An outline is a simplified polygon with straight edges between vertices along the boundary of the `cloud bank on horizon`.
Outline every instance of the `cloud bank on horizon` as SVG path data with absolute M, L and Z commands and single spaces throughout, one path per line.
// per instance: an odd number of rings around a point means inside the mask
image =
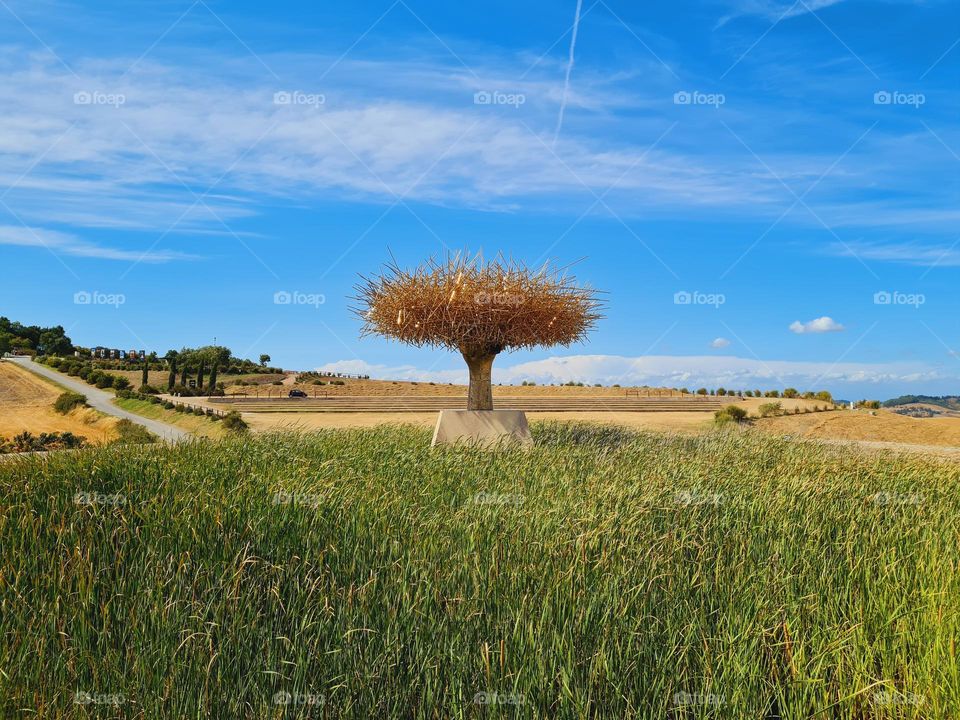
M 518 384 L 524 381 L 533 381 L 539 384 L 563 384 L 571 381 L 591 384 L 687 388 L 693 390 L 699 387 L 762 390 L 792 387 L 802 391 L 831 388 L 839 398 L 845 393 L 873 395 L 891 383 L 915 388 L 933 385 L 947 388 L 957 382 L 956 372 L 950 373 L 945 368 L 916 363 L 848 363 L 769 361 L 731 356 L 657 356 L 631 357 L 600 355 L 569 355 L 513 364 L 503 357 L 493 368 L 493 383 Z M 463 384 L 468 378 L 466 369 L 427 370 L 410 365 L 392 367 L 367 363 L 361 360 L 343 360 L 318 366 L 319 371 L 369 375 L 376 379 Z

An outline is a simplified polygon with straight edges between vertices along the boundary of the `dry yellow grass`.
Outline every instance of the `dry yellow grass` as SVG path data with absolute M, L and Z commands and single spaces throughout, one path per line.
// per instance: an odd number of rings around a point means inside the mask
M 886 410 L 879 410 L 875 415 L 867 411 L 845 411 L 781 417 L 762 420 L 756 423 L 756 428 L 769 432 L 821 439 L 865 441 L 904 444 L 942 446 L 948 447 L 960 446 L 960 418 L 911 418 Z
M 345 427 L 372 427 L 383 424 L 411 424 L 423 427 L 431 427 L 436 423 L 437 413 L 323 413 L 310 412 L 298 413 L 285 412 L 281 413 L 244 413 L 244 419 L 257 431 L 287 428 L 297 428 L 303 430 Z M 705 431 L 712 427 L 714 412 L 618 412 L 595 411 L 591 412 L 527 412 L 530 421 L 549 420 L 611 424 L 633 428 L 670 432 L 693 433 Z M 457 386 L 418 384 L 410 388 L 410 383 L 393 384 L 388 381 L 348 381 L 354 383 L 355 393 L 342 393 L 361 395 L 443 395 L 466 394 L 466 386 Z M 623 397 L 623 389 L 537 386 L 519 387 L 494 387 L 495 395 L 515 397 Z M 785 409 L 823 407 L 824 402 L 797 400 L 781 400 Z M 731 397 L 731 403 L 736 402 L 755 415 L 760 404 L 771 400 L 751 399 L 740 402 Z
M 263 431 L 283 429 L 306 430 L 341 428 L 364 428 L 387 424 L 407 424 L 422 427 L 434 427 L 438 416 L 437 412 L 419 413 L 288 413 L 244 413 L 244 420 L 256 431 Z M 701 432 L 711 427 L 713 414 L 688 412 L 636 413 L 610 412 L 527 412 L 529 421 L 550 420 L 618 425 L 632 428 L 670 432 L 693 433 Z
M 294 375 L 288 375 L 284 382 L 284 387 L 271 386 L 268 381 L 260 386 L 261 395 L 270 390 L 275 397 L 278 393 L 286 395 L 293 386 L 313 396 L 314 392 L 335 396 L 445 396 L 462 395 L 466 400 L 468 387 L 464 384 L 456 384 L 374 380 L 343 379 L 344 385 L 330 385 L 331 378 L 322 378 L 326 384 L 321 386 L 305 383 L 293 384 Z M 494 397 L 626 397 L 628 388 L 555 386 L 544 385 L 532 386 L 493 386 Z M 679 397 L 681 393 L 667 389 L 639 388 L 640 395 L 656 395 Z M 227 394 L 256 394 L 257 387 L 229 385 L 226 390 Z M 630 392 L 636 392 L 638 388 L 629 388 Z
M 69 432 L 85 437 L 90 443 L 98 443 L 114 439 L 116 420 L 91 409 L 77 409 L 64 416 L 54 411 L 52 404 L 61 392 L 56 386 L 10 363 L 4 362 L 0 364 L 0 435 L 9 438 L 26 431 L 36 434 L 43 432 Z
M 808 408 L 824 407 L 823 401 L 780 400 L 784 409 L 792 413 L 798 407 L 801 414 L 755 420 L 754 427 L 761 432 L 837 442 L 854 442 L 868 450 L 904 450 L 952 456 L 960 453 L 960 434 L 960 419 L 950 418 L 916 419 L 883 410 L 874 415 L 866 411 L 803 412 Z M 310 430 L 349 427 L 372 427 L 384 424 L 409 424 L 421 427 L 433 427 L 438 414 L 429 413 L 248 413 L 243 416 L 255 431 L 282 429 Z M 530 421 L 553 420 L 617 425 L 637 429 L 672 433 L 695 434 L 710 431 L 713 426 L 713 412 L 630 413 L 599 412 L 527 413 Z M 767 399 L 747 399 L 741 405 L 755 416 L 760 405 L 771 401 Z M 564 388 L 564 390 L 585 390 L 585 388 Z

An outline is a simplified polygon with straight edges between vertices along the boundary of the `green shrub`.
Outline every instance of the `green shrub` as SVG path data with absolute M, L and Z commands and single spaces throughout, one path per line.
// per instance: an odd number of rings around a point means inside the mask
M 68 391 L 59 395 L 54 403 L 54 407 L 55 411 L 61 414 L 65 414 L 77 407 L 82 407 L 86 405 L 87 399 L 85 395 L 78 393 Z
M 714 413 L 714 420 L 717 425 L 722 425 L 730 423 L 742 423 L 747 420 L 748 413 L 743 407 L 736 405 L 729 405 Z
M 242 418 L 241 414 L 236 411 L 231 411 L 222 418 L 223 426 L 228 430 L 234 432 L 244 432 L 248 430 L 248 425 Z
M 102 372 L 96 380 L 95 384 L 97 388 L 102 389 L 107 389 L 113 387 L 114 377 L 110 375 Z
M 193 414 L 196 416 L 204 416 L 205 412 L 203 408 L 198 407 L 193 410 Z
M 119 436 L 110 444 L 149 444 L 157 441 L 157 437 L 142 426 L 125 418 L 118 421 L 115 427 Z
M 763 418 L 780 415 L 782 411 L 782 406 L 780 402 L 774 403 L 764 403 L 759 406 L 758 411 L 760 417 Z
M 75 435 L 70 432 L 61 432 L 40 433 L 37 437 L 27 431 L 15 435 L 12 440 L 3 442 L 0 451 L 5 452 L 31 452 L 80 448 L 85 446 L 86 442 L 85 437 Z
M 138 392 L 142 394 L 148 395 L 152 395 L 159 394 L 160 391 L 155 387 L 151 385 L 147 384 L 143 384 L 138 388 Z
M 176 409 L 174 403 L 168 400 L 168 401 L 163 402 L 163 408 L 168 410 L 172 410 Z
M 122 376 L 116 376 L 112 378 L 112 385 L 113 389 L 118 391 L 128 389 L 131 383 L 126 377 Z

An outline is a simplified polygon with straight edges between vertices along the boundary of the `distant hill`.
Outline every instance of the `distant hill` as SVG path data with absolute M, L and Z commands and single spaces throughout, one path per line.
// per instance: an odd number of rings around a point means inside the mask
M 960 411 L 960 397 L 956 396 L 936 396 L 914 395 L 906 395 L 887 400 L 883 404 L 884 407 L 895 407 L 912 404 L 920 403 L 930 405 L 935 405 L 953 411 Z

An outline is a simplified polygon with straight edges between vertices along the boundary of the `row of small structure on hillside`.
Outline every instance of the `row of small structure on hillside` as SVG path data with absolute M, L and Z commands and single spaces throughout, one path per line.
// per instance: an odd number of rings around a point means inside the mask
M 145 350 L 132 349 L 127 351 L 99 346 L 89 350 L 89 354 L 91 358 L 106 359 L 114 360 L 119 359 L 135 361 L 136 360 L 142 360 L 146 358 L 146 354 Z M 77 357 L 81 357 L 85 354 L 80 350 L 76 350 L 74 354 Z

